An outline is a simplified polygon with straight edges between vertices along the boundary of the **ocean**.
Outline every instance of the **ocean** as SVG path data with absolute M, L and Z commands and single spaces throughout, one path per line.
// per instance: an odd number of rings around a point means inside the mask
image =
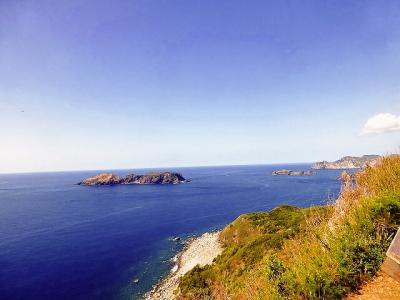
M 340 189 L 339 170 L 318 170 L 314 176 L 271 176 L 272 170 L 284 168 L 296 170 L 308 169 L 311 164 L 291 164 L 286 165 L 230 166 L 218 167 L 172 168 L 167 170 L 181 173 L 192 182 L 179 185 L 144 185 L 88 187 L 76 185 L 80 180 L 103 171 L 7 174 L 0 175 L 0 299 L 53 299 L 119 299 L 138 299 L 164 276 L 168 273 L 173 265 L 171 259 L 182 247 L 182 243 L 172 240 L 178 236 L 184 239 L 212 230 L 221 228 L 243 213 L 269 210 L 280 204 L 288 204 L 302 207 L 323 204 L 336 198 Z M 142 174 L 153 170 L 147 169 L 113 170 L 114 174 L 123 175 L 131 173 Z

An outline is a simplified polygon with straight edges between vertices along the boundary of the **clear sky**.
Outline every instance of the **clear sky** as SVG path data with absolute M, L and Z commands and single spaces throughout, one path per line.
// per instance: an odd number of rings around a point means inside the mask
M 279 1 L 133 0 L 129 1 L 81 0 L 48 1 L 0 0 L 0 172 L 8 172 L 241 164 L 292 162 L 309 162 L 326 159 L 333 160 L 345 155 L 381 154 L 400 150 L 400 1 Z

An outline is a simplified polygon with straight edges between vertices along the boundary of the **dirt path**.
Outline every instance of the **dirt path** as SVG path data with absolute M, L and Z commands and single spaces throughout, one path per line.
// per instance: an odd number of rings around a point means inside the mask
M 373 280 L 365 284 L 359 292 L 358 294 L 353 294 L 345 299 L 352 300 L 395 300 L 400 299 L 400 283 L 396 281 L 389 276 L 383 272 L 380 272 Z

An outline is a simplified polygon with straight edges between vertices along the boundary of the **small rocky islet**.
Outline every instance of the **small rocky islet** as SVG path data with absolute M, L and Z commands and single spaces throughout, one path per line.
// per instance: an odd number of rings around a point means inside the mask
M 281 175 L 292 176 L 307 176 L 314 175 L 315 173 L 314 171 L 310 170 L 292 170 L 282 169 L 280 170 L 276 170 L 272 172 L 272 175 L 275 176 Z
M 126 176 L 120 176 L 110 173 L 102 173 L 85 179 L 79 182 L 78 185 L 89 186 L 119 185 L 131 185 L 136 184 L 141 185 L 152 184 L 156 184 L 160 185 L 165 184 L 179 184 L 183 183 L 188 182 L 180 173 L 168 172 L 155 172 L 142 175 L 130 174 Z

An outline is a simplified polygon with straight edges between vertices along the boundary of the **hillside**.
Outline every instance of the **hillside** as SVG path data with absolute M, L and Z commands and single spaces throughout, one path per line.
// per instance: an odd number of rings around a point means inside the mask
M 334 204 L 321 207 L 301 208 L 282 206 L 271 211 L 247 214 L 241 216 L 223 230 L 220 237 L 224 247 L 222 254 L 216 258 L 213 264 L 202 267 L 197 267 L 181 278 L 178 293 L 178 299 L 340 299 L 357 290 L 374 277 L 385 257 L 385 253 L 400 223 L 400 156 L 390 156 L 382 159 L 373 167 L 367 167 L 353 178 L 343 183 L 341 194 Z

